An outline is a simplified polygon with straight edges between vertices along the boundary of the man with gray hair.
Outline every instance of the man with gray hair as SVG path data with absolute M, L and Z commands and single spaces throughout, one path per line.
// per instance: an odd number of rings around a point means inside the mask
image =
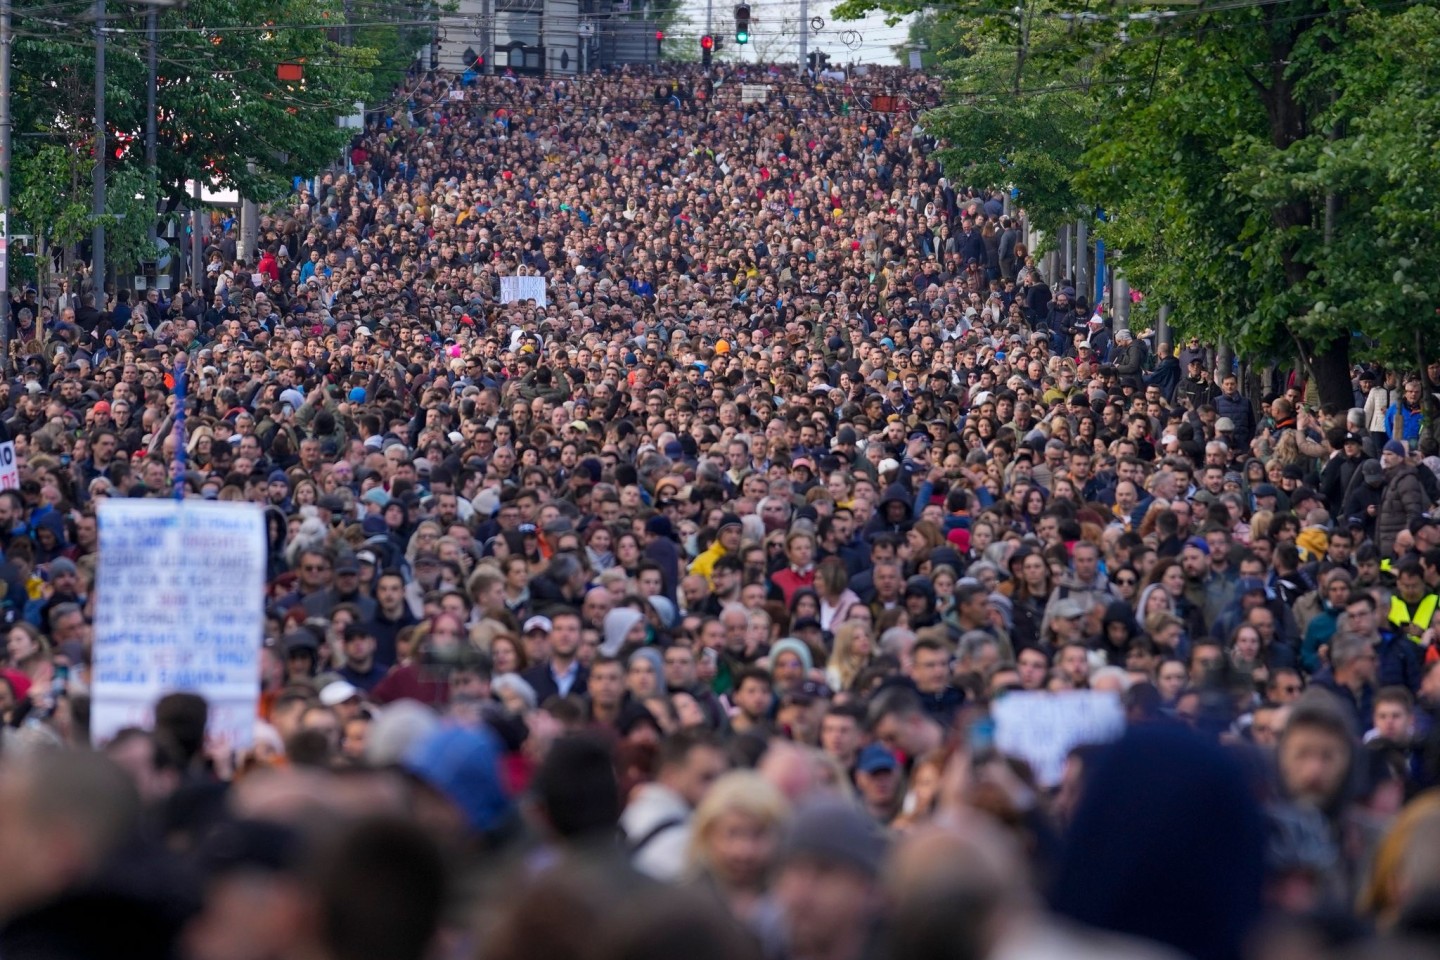
M 1122 329 L 1115 333 L 1115 346 L 1112 359 L 1117 374 L 1123 382 L 1130 381 L 1138 385 L 1138 379 L 1144 367 L 1145 357 L 1145 345 L 1136 339 L 1130 330 Z
M 879 645 L 882 653 L 896 657 L 900 662 L 902 671 L 909 673 L 912 651 L 917 638 L 916 633 L 908 628 L 896 626 L 888 629 L 882 633 L 879 639 Z
M 1355 721 L 1355 730 L 1368 729 L 1373 711 L 1374 692 L 1377 669 L 1377 655 L 1370 641 L 1364 638 L 1348 634 L 1336 636 L 1331 642 L 1328 651 L 1328 667 L 1315 675 L 1312 686 L 1328 691 L 1341 700 Z
M 757 505 L 757 511 L 767 531 L 785 530 L 789 525 L 791 510 L 791 504 L 782 497 L 771 494 L 761 499 Z

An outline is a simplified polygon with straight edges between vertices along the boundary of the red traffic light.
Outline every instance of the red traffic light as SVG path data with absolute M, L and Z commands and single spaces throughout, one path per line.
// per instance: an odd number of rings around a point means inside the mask
M 657 30 L 655 34 L 655 39 L 658 41 L 662 41 L 664 38 L 664 34 L 663 30 Z
M 714 46 L 714 41 L 713 37 L 709 35 L 705 35 L 700 38 L 700 44 L 703 50 L 712 50 Z

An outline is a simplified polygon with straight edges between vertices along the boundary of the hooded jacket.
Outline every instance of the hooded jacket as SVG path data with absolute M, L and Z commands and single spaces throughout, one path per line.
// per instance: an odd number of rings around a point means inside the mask
M 867 540 L 873 540 L 875 536 L 884 533 L 897 533 L 902 534 L 908 531 L 912 525 L 914 498 L 907 486 L 896 481 L 887 487 L 876 509 L 875 514 L 866 525 L 864 535 Z M 887 506 L 894 503 L 900 503 L 905 507 L 902 519 L 897 523 L 890 523 L 887 514 Z
M 1409 523 L 1423 513 L 1428 505 L 1427 498 L 1416 467 L 1408 463 L 1401 463 L 1387 471 L 1386 485 L 1381 499 L 1376 522 L 1376 541 L 1381 556 L 1387 558 L 1393 557 L 1395 539 L 1401 531 L 1407 528 Z
M 1124 667 L 1129 645 L 1140 633 L 1140 628 L 1128 603 L 1124 600 L 1116 599 L 1107 604 L 1102 622 L 1103 628 L 1099 647 L 1106 654 L 1109 665 Z M 1126 631 L 1125 638 L 1118 647 L 1110 638 L 1110 626 L 1115 623 L 1124 624 Z
M 48 548 L 43 547 L 37 537 L 34 543 L 36 562 L 42 564 L 47 563 L 64 553 L 69 546 L 67 541 L 63 514 L 48 508 L 32 517 L 31 523 L 32 531 L 37 534 L 42 530 L 48 530 L 55 538 L 55 546 Z
M 625 644 L 625 637 L 633 627 L 645 617 L 642 613 L 629 607 L 617 607 L 607 613 L 603 621 L 603 640 L 599 651 L 606 656 L 619 656 Z

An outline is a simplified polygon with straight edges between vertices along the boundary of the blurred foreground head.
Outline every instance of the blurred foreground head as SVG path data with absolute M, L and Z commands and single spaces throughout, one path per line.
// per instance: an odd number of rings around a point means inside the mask
M 1058 913 L 1091 927 L 1136 936 L 1173 947 L 1197 960 L 1238 960 L 1243 942 L 1260 915 L 1266 835 L 1263 814 L 1242 765 L 1232 754 L 1180 727 L 1146 726 L 1132 727 L 1120 741 L 1099 753 L 1087 778 L 1055 880 L 1051 902 Z
M 886 873 L 886 890 L 893 907 L 891 930 L 892 955 L 910 960 L 979 960 L 992 955 L 1010 927 L 1020 921 L 1035 904 L 1027 886 L 1025 863 L 1011 836 L 986 814 L 967 815 L 963 823 L 926 827 L 908 834 L 896 848 Z
M 204 907 L 188 926 L 184 939 L 186 956 L 194 960 L 273 960 L 277 958 L 325 957 L 329 960 L 422 960 L 432 952 L 451 886 L 439 847 L 423 828 L 395 817 L 372 817 L 333 825 L 333 830 L 307 830 L 264 819 L 237 820 L 221 825 L 206 840 L 199 857 L 204 876 Z
M 677 888 L 648 880 L 616 860 L 574 857 L 513 889 L 485 923 L 482 934 L 485 960 L 656 960 L 761 960 L 755 941 L 722 909 L 718 899 L 694 888 Z
M 64 750 L 39 750 L 7 757 L 0 767 L 0 865 L 0 921 L 9 919 L 95 877 L 112 855 L 136 836 L 141 808 L 136 788 L 119 767 L 97 753 Z

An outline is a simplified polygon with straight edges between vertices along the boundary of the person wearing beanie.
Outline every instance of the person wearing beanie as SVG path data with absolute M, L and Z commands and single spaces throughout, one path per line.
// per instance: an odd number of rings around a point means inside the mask
M 43 630 L 49 626 L 51 610 L 62 604 L 69 603 L 84 608 L 87 597 L 80 592 L 82 584 L 76 564 L 66 557 L 57 557 L 48 563 L 49 577 L 49 590 L 48 594 L 29 600 L 24 608 L 24 620 Z
M 514 808 L 503 781 L 500 761 L 502 750 L 498 737 L 486 727 L 472 729 L 455 726 L 442 726 L 415 738 L 400 759 L 401 767 L 433 791 L 434 796 L 448 803 L 463 824 L 477 835 L 491 834 L 511 827 Z
M 803 805 L 794 815 L 782 843 L 775 895 L 783 914 L 789 937 L 789 955 L 796 960 L 829 960 L 836 957 L 868 957 L 876 954 L 875 948 L 882 935 L 882 900 L 879 884 L 889 845 L 881 826 L 855 803 L 828 796 Z
M 1384 445 L 1381 459 L 1384 481 L 1384 487 L 1377 513 L 1375 537 L 1382 558 L 1391 559 L 1395 558 L 1395 542 L 1398 535 L 1409 527 L 1410 523 L 1422 515 L 1430 504 L 1416 466 L 1407 460 L 1404 444 L 1392 439 Z
M 689 567 L 689 573 L 704 576 L 710 581 L 715 564 L 721 557 L 736 553 L 740 547 L 743 528 L 740 518 L 731 512 L 722 515 L 712 541 L 709 546 L 696 557 Z
M 788 689 L 804 681 L 814 668 L 813 655 L 809 647 L 802 641 L 794 637 L 787 637 L 776 642 L 771 648 L 769 656 L 769 668 L 777 688 Z

